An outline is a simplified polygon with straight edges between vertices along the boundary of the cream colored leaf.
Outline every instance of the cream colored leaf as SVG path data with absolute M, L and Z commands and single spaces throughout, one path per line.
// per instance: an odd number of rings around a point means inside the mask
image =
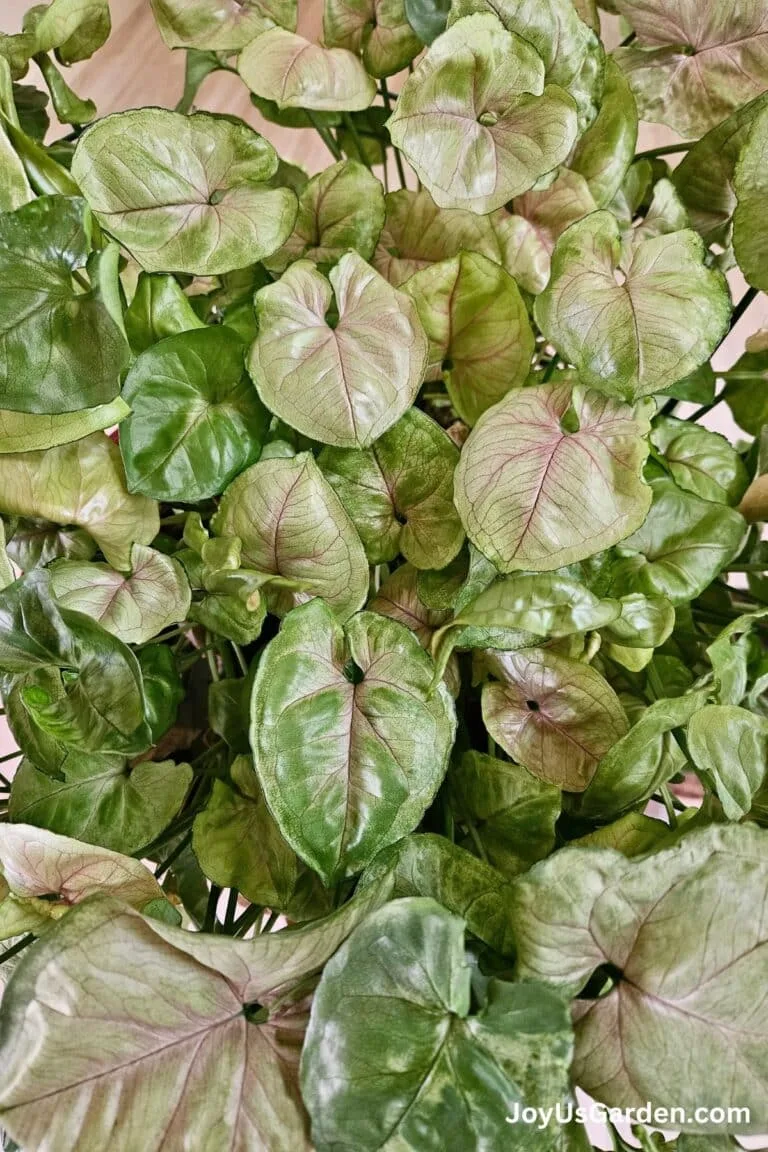
M 279 108 L 304 108 L 321 111 L 360 110 L 367 108 L 374 98 L 376 87 L 357 56 L 343 48 L 324 48 L 284 29 L 274 28 L 258 36 L 240 53 L 237 70 L 254 95 L 276 102 Z

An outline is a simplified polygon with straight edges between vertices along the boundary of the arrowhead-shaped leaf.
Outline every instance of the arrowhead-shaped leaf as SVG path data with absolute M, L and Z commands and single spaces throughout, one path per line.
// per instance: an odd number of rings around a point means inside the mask
M 554 1132 L 526 1128 L 517 1139 L 506 1119 L 513 1107 L 534 1100 L 553 1106 L 567 1095 L 572 1032 L 564 1002 L 540 985 L 492 983 L 484 1008 L 470 1016 L 470 970 L 464 954 L 464 922 L 430 899 L 414 897 L 391 902 L 361 925 L 326 967 L 316 993 L 302 1059 L 302 1093 L 312 1119 L 312 1138 L 318 1152 L 329 1152 L 345 1140 L 361 1152 L 372 1152 L 394 1142 L 406 1149 L 423 1145 L 425 1131 L 436 1147 L 492 1148 L 503 1131 L 507 1146 L 540 1152 L 553 1146 Z
M 466 442 L 456 474 L 456 505 L 468 536 L 502 572 L 552 570 L 583 559 L 625 538 L 644 521 L 652 494 L 640 475 L 649 448 L 644 438 L 650 427 L 641 407 L 636 409 L 579 386 L 572 389 L 566 384 L 546 384 L 514 391 L 482 417 Z M 591 499 L 585 504 L 583 494 L 588 487 Z
M 180 564 L 171 557 L 152 549 L 134 545 L 131 555 L 131 572 L 126 576 L 104 564 L 62 560 L 51 569 L 51 583 L 54 596 L 63 607 L 88 615 L 113 635 L 127 644 L 142 644 L 170 625 L 186 619 L 191 597 L 189 582 Z
M 517 935 L 519 973 L 577 993 L 593 970 L 606 963 L 616 974 L 614 986 L 606 995 L 578 1003 L 574 1081 L 609 1105 L 626 1108 L 652 1100 L 657 1107 L 671 1105 L 691 1114 L 703 1099 L 716 1099 L 725 1107 L 746 1107 L 755 1128 L 764 1122 L 768 1067 L 763 1036 L 767 1025 L 764 1005 L 754 997 L 754 980 L 758 981 L 766 963 L 766 925 L 752 913 L 763 897 L 768 876 L 768 833 L 750 824 L 733 827 L 718 825 L 686 834 L 676 846 L 634 862 L 608 850 L 565 848 L 518 881 Z
M 435 41 L 404 85 L 388 126 L 393 143 L 403 151 L 437 204 L 445 208 L 466 208 L 482 215 L 490 212 L 531 187 L 566 158 L 577 137 L 575 102 L 559 85 L 545 85 L 545 67 L 533 46 L 521 37 L 506 31 L 496 15 L 474 15 L 457 22 Z
M 553 253 L 551 282 L 536 302 L 536 319 L 545 334 L 576 369 L 583 382 L 604 392 L 632 399 L 662 390 L 693 371 L 708 359 L 727 330 L 731 309 L 727 283 L 719 271 L 705 266 L 703 242 L 695 232 L 684 230 L 638 242 L 629 256 L 623 256 L 619 223 L 609 211 L 599 211 L 572 226 L 560 238 Z
M 694 766 L 712 780 L 726 816 L 731 820 L 740 820 L 751 810 L 753 798 L 763 784 L 768 766 L 768 720 L 743 708 L 731 705 L 708 705 L 692 716 L 687 733 L 688 746 Z
M 358 613 L 342 631 L 327 606 L 318 600 L 291 613 L 261 659 L 253 687 L 251 737 L 256 769 L 269 806 L 284 836 L 300 856 L 329 884 L 362 870 L 380 850 L 416 827 L 444 776 L 455 729 L 453 702 L 443 684 L 429 697 L 433 665 L 414 635 L 400 624 L 373 613 Z
M 40 452 L 0 455 L 0 511 L 7 514 L 43 518 L 65 526 L 76 525 L 86 530 L 99 546 L 109 563 L 121 570 L 129 570 L 132 543 L 149 544 L 160 530 L 157 504 L 143 495 L 131 495 L 127 489 L 119 449 L 107 436 L 98 432 L 79 440 Z
M 581 137 L 569 162 L 570 168 L 583 176 L 598 207 L 607 207 L 617 192 L 634 157 L 637 140 L 638 122 L 636 103 L 626 79 L 612 57 L 607 57 L 605 69 L 605 84 L 602 102 L 595 121 Z
M 422 43 L 409 24 L 403 0 L 326 0 L 323 19 L 324 41 L 328 47 L 341 47 L 361 55 L 366 70 L 372 77 L 385 77 L 393 75 L 408 65 L 422 51 Z
M 375 81 L 368 75 L 358 56 L 343 48 L 325 48 L 283 28 L 273 28 L 256 37 L 242 51 L 238 60 L 238 70 L 245 83 L 256 96 L 276 103 L 279 108 L 305 108 L 319 111 L 362 110 L 370 106 L 376 91 Z
M 268 415 L 256 396 L 244 366 L 245 344 L 231 328 L 222 325 L 181 333 L 147 349 L 136 360 L 125 381 L 123 396 L 133 410 L 120 431 L 120 446 L 130 489 L 161 500 L 181 500 L 190 504 L 223 491 L 230 481 L 258 458 L 268 425 Z
M 722 504 L 737 505 L 748 487 L 749 477 L 744 462 L 725 437 L 696 423 L 663 416 L 655 420 L 650 442 L 665 456 L 671 476 L 679 487 L 705 499 Z
M 618 697 L 602 675 L 587 664 L 538 648 L 518 652 L 494 653 L 488 657 L 488 667 L 496 679 L 484 685 L 482 695 L 483 720 L 491 736 L 512 758 L 542 780 L 570 792 L 581 792 L 587 787 L 600 759 L 628 730 L 628 722 Z
M 364 450 L 325 448 L 319 458 L 320 467 L 339 497 L 361 537 L 370 564 L 388 563 L 401 554 L 417 568 L 442 568 L 456 556 L 464 540 L 464 532 L 453 502 L 453 480 L 460 453 L 444 431 L 428 415 L 413 407 L 370 448 Z
M 354 252 L 347 253 L 330 273 L 330 283 L 308 260 L 294 263 L 277 283 L 259 290 L 255 300 L 260 331 L 250 353 L 249 368 L 264 404 L 279 417 L 307 436 L 341 447 L 367 447 L 393 425 L 413 403 L 426 369 L 427 344 L 414 303 L 403 293 L 395 290 Z M 339 318 L 332 327 L 325 316 L 334 298 Z
M 186 116 L 154 107 L 114 114 L 99 121 L 79 139 L 71 170 L 102 227 L 127 248 L 144 270 L 212 275 L 249 265 L 271 254 L 288 238 L 296 216 L 296 199 L 289 189 L 269 187 L 267 183 L 277 169 L 278 157 L 270 144 L 242 122 L 202 113 Z
M 196 48 L 214 52 L 235 52 L 244 47 L 259 34 L 276 24 L 291 30 L 295 29 L 297 16 L 297 0 L 151 0 L 153 12 L 164 41 L 171 48 Z
M 415 302 L 420 320 L 429 339 L 429 377 L 443 377 L 454 408 L 466 423 L 473 425 L 486 410 L 527 378 L 535 345 L 526 307 L 516 283 L 498 264 L 479 254 L 466 252 L 414 274 L 403 289 Z
M 270 604 L 282 612 L 312 596 L 322 596 L 342 620 L 357 611 L 366 599 L 368 587 L 368 567 L 362 543 L 341 502 L 322 475 L 310 453 L 303 453 L 295 457 L 267 459 L 253 466 L 237 478 L 225 492 L 212 523 L 216 535 L 240 537 L 243 563 L 261 573 L 270 573 L 281 578 L 289 591 L 266 591 Z M 322 555 L 322 565 L 317 564 L 317 555 Z

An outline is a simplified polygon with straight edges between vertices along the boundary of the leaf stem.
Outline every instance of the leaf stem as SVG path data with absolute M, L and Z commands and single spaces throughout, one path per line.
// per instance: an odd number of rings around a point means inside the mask
M 360 136 L 351 114 L 347 112 L 343 112 L 343 120 L 353 139 L 358 156 L 361 163 L 370 170 L 370 165 L 367 159 Z
M 697 141 L 686 141 L 675 144 L 672 144 L 651 149 L 641 152 L 636 155 L 636 159 L 644 158 L 651 159 L 667 155 L 682 153 L 691 149 Z
M 0 764 L 16 759 L 20 758 L 24 755 L 21 751 L 17 750 L 0 757 Z
M 260 928 L 260 934 L 264 934 L 269 933 L 279 917 L 280 913 L 271 909 L 268 918 Z
M 156 866 L 154 876 L 157 879 L 167 871 L 183 852 L 187 846 L 191 841 L 192 833 L 191 828 L 182 838 L 179 843 L 164 861 Z
M 238 889 L 233 887 L 230 891 L 227 904 L 223 926 L 225 932 L 230 933 L 234 927 L 236 920 L 239 895 Z
M 249 671 L 247 662 L 239 645 L 235 641 L 230 641 L 233 650 L 238 663 L 243 674 L 243 676 L 247 676 Z
M 676 829 L 678 824 L 678 820 L 670 790 L 667 784 L 661 784 L 659 790 L 667 815 L 667 817 L 670 828 Z
M 732 313 L 728 331 L 719 343 L 715 351 L 720 347 L 728 335 L 735 327 L 758 295 L 758 290 L 751 286 L 737 303 Z M 721 392 L 711 404 L 701 406 L 688 417 L 688 421 L 697 421 L 706 415 L 721 403 L 725 394 Z
M 233 937 L 243 937 L 264 912 L 263 906 L 256 904 L 251 904 L 240 916 L 234 923 Z
M 401 186 L 401 189 L 407 189 L 407 183 L 402 158 L 399 151 L 396 146 L 392 144 L 396 165 Z M 380 90 L 385 108 L 387 113 L 391 115 L 392 110 L 391 95 L 386 83 L 386 79 L 382 78 L 381 83 Z
M 218 902 L 222 890 L 217 884 L 211 884 L 204 920 L 200 931 L 210 933 L 214 931 L 216 926 L 216 917 Z
M 34 934 L 28 934 L 0 954 L 0 964 L 6 963 L 6 961 L 19 953 L 35 940 Z
M 340 161 L 343 157 L 342 153 L 329 130 L 319 122 L 313 111 L 305 109 L 307 116 L 315 130 L 319 134 L 336 161 Z
M 555 353 L 547 364 L 542 374 L 541 381 L 543 383 L 548 382 L 556 369 L 558 358 Z
M 489 863 L 486 851 L 478 832 L 472 819 L 462 813 L 460 817 L 461 822 L 465 824 L 467 828 L 474 845 L 483 861 L 487 864 Z
M 636 33 L 634 30 L 626 36 L 624 40 L 621 41 L 619 47 L 629 46 L 636 38 Z

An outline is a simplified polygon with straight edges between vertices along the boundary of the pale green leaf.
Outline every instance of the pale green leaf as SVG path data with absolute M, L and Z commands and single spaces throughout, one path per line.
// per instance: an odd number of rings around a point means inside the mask
M 693 715 L 688 726 L 688 745 L 694 766 L 712 781 L 727 818 L 731 820 L 739 820 L 751 810 L 754 796 L 763 784 L 768 766 L 768 720 L 745 709 L 731 705 L 708 705 Z
M 298 108 L 322 111 L 353 111 L 366 109 L 372 102 L 376 91 L 375 84 L 356 55 L 344 48 L 325 48 L 283 28 L 273 28 L 256 37 L 242 51 L 238 60 L 238 71 L 249 89 L 260 98 L 274 101 L 279 108 Z
M 324 41 L 328 47 L 342 47 L 360 55 L 367 72 L 374 77 L 388 77 L 406 67 L 422 50 L 422 43 L 408 22 L 404 0 L 325 0 L 323 21 Z
M 102 431 L 124 420 L 131 410 L 120 396 L 110 403 L 79 411 L 52 415 L 0 410 L 0 454 L 36 451 L 54 447 L 87 437 L 94 432 Z
M 598 208 L 607 207 L 617 192 L 634 157 L 637 139 L 638 119 L 635 101 L 627 81 L 613 59 L 609 57 L 606 61 L 604 94 L 597 117 L 594 122 L 581 137 L 569 162 L 570 167 L 585 178 Z
M 195 48 L 218 52 L 232 52 L 240 50 L 259 34 L 277 23 L 290 30 L 295 29 L 297 17 L 297 0 L 151 0 L 153 12 L 164 41 L 171 48 Z

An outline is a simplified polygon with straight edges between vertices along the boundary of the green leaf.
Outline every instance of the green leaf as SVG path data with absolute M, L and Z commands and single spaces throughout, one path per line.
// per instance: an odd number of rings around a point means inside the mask
M 340 619 L 345 619 L 362 607 L 368 591 L 368 567 L 362 543 L 340 500 L 322 475 L 310 453 L 301 453 L 295 457 L 267 459 L 254 465 L 239 476 L 224 493 L 217 513 L 210 523 L 218 536 L 235 536 L 241 538 L 243 561 L 257 571 L 279 577 L 275 589 L 266 589 L 270 609 L 283 612 L 312 596 L 320 596 L 331 606 Z M 317 564 L 317 555 L 322 555 L 322 565 Z
M 248 733 L 250 689 L 251 685 L 247 678 L 227 679 L 229 678 L 210 683 L 208 691 L 208 710 L 211 729 L 223 738 L 236 753 L 247 753 L 249 749 Z
M 144 645 L 136 654 L 141 670 L 145 695 L 145 716 L 151 730 L 152 741 L 155 745 L 175 721 L 179 707 L 185 695 L 185 691 L 174 654 L 171 648 L 161 643 Z
M 655 420 L 651 438 L 652 445 L 664 455 L 673 479 L 679 487 L 705 499 L 724 504 L 735 505 L 739 503 L 749 483 L 749 476 L 740 455 L 728 442 L 725 437 L 698 424 L 663 416 Z
M 466 252 L 413 274 L 403 289 L 415 302 L 419 317 L 429 340 L 428 378 L 442 377 L 455 411 L 466 423 L 473 425 L 485 411 L 500 400 L 513 388 L 522 385 L 528 374 L 535 344 L 525 304 L 515 281 L 495 262 L 479 254 Z
M 148 108 L 114 114 L 103 119 L 86 131 L 78 142 L 71 170 L 101 225 L 149 272 L 185 272 L 209 276 L 249 265 L 274 252 L 289 236 L 296 216 L 296 198 L 289 189 L 271 189 L 265 185 L 277 168 L 277 157 L 271 145 L 242 122 L 201 112 L 189 117 L 165 110 Z
M 144 848 L 161 834 L 180 809 L 192 781 L 192 772 L 188 765 L 165 761 L 143 761 L 130 769 L 122 756 L 69 751 L 59 768 L 61 779 L 53 779 L 40 770 L 28 759 L 23 760 L 13 780 L 9 813 L 11 821 L 31 824 L 115 851 L 132 854 Z
M 526 39 L 506 31 L 495 15 L 471 16 L 455 24 L 435 41 L 404 85 L 388 126 L 393 143 L 401 149 L 440 208 L 466 208 L 481 215 L 493 211 L 534 185 L 537 180 L 565 160 L 577 137 L 576 107 L 572 98 L 558 85 L 545 85 L 545 70 L 541 58 Z
M 617 192 L 634 157 L 637 139 L 638 119 L 635 101 L 628 83 L 612 57 L 607 57 L 605 67 L 605 85 L 602 102 L 596 120 L 581 137 L 570 160 L 570 167 L 585 179 L 598 208 L 607 207 Z
M 449 19 L 450 26 L 460 18 L 476 12 L 490 12 L 497 16 L 508 31 L 518 35 L 532 45 L 544 63 L 546 83 L 559 86 L 570 94 L 577 106 L 579 133 L 583 132 L 594 120 L 603 88 L 604 53 L 597 36 L 578 16 L 576 5 L 566 0 L 458 0 L 454 0 Z
M 34 452 L 0 455 L 0 511 L 6 514 L 50 520 L 63 526 L 76 525 L 86 530 L 99 546 L 109 564 L 120 570 L 129 570 L 131 544 L 150 544 L 159 530 L 159 517 L 156 503 L 141 495 L 132 495 L 127 491 L 119 448 L 106 436 L 98 432 L 77 441 L 48 449 L 45 453 Z
M 50 57 L 44 53 L 37 53 L 34 59 L 39 68 L 50 93 L 52 105 L 57 118 L 62 124 L 83 125 L 93 120 L 97 112 L 96 105 L 90 100 L 82 100 L 68 85 Z
M 53 560 L 60 558 L 87 560 L 91 559 L 97 550 L 97 544 L 81 529 L 62 529 L 47 521 L 21 518 L 14 518 L 13 535 L 8 539 L 7 546 L 8 555 L 21 571 L 25 572 L 36 567 L 45 567 Z
M 731 307 L 727 283 L 720 272 L 704 265 L 704 246 L 699 236 L 688 229 L 638 242 L 628 258 L 622 255 L 619 224 L 610 212 L 600 211 L 572 226 L 559 240 L 552 256 L 552 276 L 546 289 L 536 301 L 536 321 L 567 361 L 574 364 L 583 382 L 602 391 L 629 399 L 657 392 L 687 375 L 707 360 L 727 330 Z
M 190 504 L 223 491 L 231 481 L 259 457 L 269 420 L 245 372 L 243 340 L 230 328 L 223 325 L 180 333 L 150 347 L 137 358 L 126 379 L 122 395 L 133 411 L 121 427 L 120 444 L 129 489 L 160 500 L 181 500 Z
M 133 352 L 138 355 L 161 340 L 192 329 L 203 328 L 203 324 L 194 311 L 190 302 L 173 276 L 165 274 L 153 274 L 142 272 L 139 277 L 134 295 L 125 313 L 125 328 Z
M 193 850 L 204 873 L 221 887 L 236 887 L 249 901 L 288 913 L 294 919 L 301 919 L 298 887 L 301 880 L 309 880 L 309 875 L 299 859 L 283 838 L 267 806 L 249 757 L 239 757 L 230 768 L 235 788 L 220 780 L 214 780 L 212 793 L 204 808 L 198 813 L 193 826 Z
M 652 481 L 653 503 L 645 521 L 639 529 L 621 542 L 616 551 L 620 559 L 613 569 L 612 594 L 620 596 L 639 592 L 649 596 L 665 596 L 675 605 L 683 604 L 699 595 L 740 551 L 746 530 L 744 519 L 736 510 L 703 499 L 678 487 L 667 478 Z
M 644 439 L 649 427 L 645 406 L 634 408 L 584 388 L 552 383 L 514 391 L 481 418 L 464 447 L 456 474 L 456 505 L 469 538 L 503 573 L 518 570 L 548 571 L 573 563 L 623 539 L 642 524 L 650 505 L 651 492 L 641 478 L 648 447 Z
M 280 249 L 264 262 L 270 270 L 281 272 L 295 260 L 308 259 L 321 266 L 333 266 L 351 247 L 365 260 L 371 259 L 384 223 L 385 213 L 384 191 L 380 181 L 361 163 L 355 160 L 345 160 L 331 166 L 311 178 L 300 193 L 298 214 L 292 234 Z
M 418 590 L 420 572 L 409 563 L 403 563 L 386 578 L 367 606 L 368 610 L 397 621 L 411 630 L 416 636 L 423 648 L 430 650 L 432 637 L 436 629 L 447 623 L 450 618 L 450 611 L 430 609 L 421 599 Z M 450 655 L 444 668 L 446 683 L 454 696 L 458 695 L 460 680 L 456 657 Z
M 707 691 L 696 691 L 674 698 L 657 700 L 643 711 L 628 733 L 611 748 L 598 764 L 588 788 L 579 798 L 577 810 L 580 815 L 605 821 L 648 799 L 659 785 L 667 781 L 685 765 L 685 758 L 670 734 L 674 729 L 683 727 L 707 702 Z
M 376 90 L 375 81 L 367 74 L 359 58 L 345 48 L 325 48 L 283 28 L 272 28 L 253 39 L 241 52 L 237 65 L 240 75 L 248 87 L 256 96 L 275 102 L 279 108 L 298 108 L 322 111 L 352 111 L 365 109 L 372 103 Z
M 734 186 L 737 202 L 733 217 L 733 242 L 736 258 L 747 281 L 756 288 L 768 288 L 768 251 L 762 233 L 761 223 L 768 198 L 768 185 L 764 171 L 768 146 L 768 108 L 764 108 L 756 118 L 749 133 L 749 137 L 741 151 L 734 175 Z M 768 17 L 765 25 L 768 32 Z
M 189 583 L 179 562 L 153 549 L 134 544 L 131 555 L 131 572 L 126 576 L 104 564 L 62 560 L 51 568 L 51 585 L 54 596 L 62 607 L 86 614 L 119 639 L 128 644 L 142 644 L 166 628 L 185 619 L 190 606 L 191 598 Z
M 734 189 L 734 173 L 740 154 L 761 111 L 768 106 L 768 97 L 762 95 L 751 101 L 708 132 L 689 149 L 671 174 L 671 178 L 688 213 L 692 225 L 708 243 L 724 239 L 736 205 L 736 195 Z
M 7 707 L 11 707 L 10 698 L 23 705 L 33 726 L 65 746 L 87 751 L 144 752 L 150 741 L 144 714 L 144 698 L 140 670 L 132 651 L 87 616 L 57 606 L 52 597 L 50 572 L 35 570 L 0 592 L 0 656 Z M 16 731 L 18 744 L 26 751 L 25 742 Z
M 111 22 L 108 0 L 54 0 L 43 9 L 31 9 L 37 18 L 33 22 L 36 51 L 47 52 L 55 50 L 60 61 L 67 66 L 90 57 L 105 43 L 111 31 Z M 30 15 L 29 11 L 25 20 L 25 29 Z
M 587 664 L 538 648 L 530 648 L 520 652 L 496 653 L 487 656 L 487 665 L 495 680 L 485 684 L 482 693 L 483 720 L 490 735 L 512 758 L 541 780 L 571 792 L 582 792 L 590 782 L 599 761 L 628 731 L 628 723 L 618 697 L 603 676 Z
M 373 1152 L 390 1144 L 405 1148 L 426 1147 L 424 1133 L 434 1147 L 491 1148 L 503 1132 L 508 1146 L 539 1151 L 552 1147 L 554 1132 L 524 1128 L 517 1140 L 506 1120 L 514 1106 L 534 1101 L 553 1106 L 568 1094 L 567 1069 L 571 1054 L 571 1028 L 566 1007 L 558 996 L 536 984 L 491 984 L 487 1001 L 477 1015 L 470 1015 L 470 971 L 464 956 L 464 923 L 432 900 L 418 897 L 391 902 L 367 919 L 327 965 L 315 996 L 302 1058 L 302 1094 L 312 1119 L 312 1138 L 318 1152 L 328 1152 L 345 1142 L 361 1152 Z
M 297 0 L 151 0 L 153 12 L 163 39 L 169 48 L 198 48 L 227 53 L 239 51 L 253 39 L 276 23 L 292 30 L 296 27 L 297 11 Z
M 448 780 L 457 820 L 468 819 L 473 823 L 489 863 L 509 879 L 525 871 L 536 861 L 549 855 L 555 844 L 555 825 L 560 814 L 561 796 L 560 789 L 541 781 L 519 765 L 474 751 L 467 751 L 458 765 L 450 769 Z M 473 849 L 473 840 L 469 835 L 461 842 L 463 847 Z
M 141 1130 L 142 1140 L 155 1145 L 184 1138 L 191 1122 L 203 1136 L 232 1147 L 274 1147 L 280 1140 L 297 1152 L 309 1149 L 297 1082 L 298 1046 L 307 1015 L 298 995 L 278 1005 L 277 988 L 290 987 L 322 966 L 356 924 L 386 896 L 375 887 L 328 918 L 297 930 L 266 934 L 244 941 L 190 932 L 142 916 L 115 901 L 103 897 L 74 909 L 30 951 L 17 969 L 4 1002 L 5 1026 L 0 1050 L 7 1075 L 0 1096 L 2 1126 L 29 1147 L 47 1138 L 60 1147 L 71 1139 L 73 1108 L 78 1116 L 77 1139 L 95 1147 L 114 1128 L 113 1091 L 123 1100 L 120 1125 L 123 1132 Z M 43 1012 L 44 988 L 55 979 L 60 1012 Z M 94 1091 L 94 1079 L 111 1088 L 106 1094 Z M 24 1011 L 37 1003 L 37 1024 Z M 124 989 L 130 984 L 135 990 L 127 1004 Z M 170 1094 L 168 1076 L 177 1089 Z M 196 1091 L 204 1079 L 206 1093 Z M 156 1074 L 160 1060 L 165 1074 Z
M 616 820 L 570 842 L 574 846 L 602 849 L 609 848 L 617 851 L 629 858 L 643 855 L 658 850 L 675 834 L 666 823 L 635 811 L 631 811 Z
M 708 646 L 706 651 L 712 666 L 717 702 L 721 704 L 740 704 L 747 692 L 748 686 L 748 666 L 752 645 L 752 630 L 755 624 L 768 613 L 765 608 L 742 615 L 731 621 Z
M 429 45 L 441 34 L 445 31 L 447 19 L 451 6 L 450 0 L 404 0 L 405 13 L 409 23 L 424 44 Z
M 324 43 L 329 47 L 341 47 L 361 55 L 366 70 L 372 77 L 385 77 L 393 75 L 408 65 L 422 51 L 422 42 L 409 23 L 404 0 L 325 0 L 323 21 Z
M 664 597 L 648 597 L 641 594 L 631 594 L 621 598 L 621 614 L 601 629 L 603 639 L 612 645 L 628 648 L 653 649 L 664 643 L 673 631 L 675 620 L 674 608 L 670 601 Z
M 754 795 L 759 791 L 764 781 L 768 764 L 768 720 L 745 709 L 730 705 L 708 705 L 692 716 L 688 729 L 688 745 L 694 766 L 712 780 L 726 816 L 729 820 L 739 820 L 751 810 Z
M 38 451 L 81 439 L 95 432 L 101 431 L 121 422 L 131 412 L 128 406 L 120 396 L 109 403 L 79 411 L 52 415 L 0 410 L 0 454 Z
M 428 694 L 433 671 L 431 661 L 408 628 L 373 613 L 359 613 L 342 630 L 326 605 L 318 601 L 294 610 L 262 656 L 254 683 L 251 718 L 251 740 L 256 768 L 269 806 L 287 842 L 329 884 L 362 870 L 378 851 L 414 829 L 441 784 L 455 732 L 454 704 L 442 683 L 430 698 Z
M 278 282 L 259 290 L 255 300 L 259 331 L 250 353 L 249 369 L 263 403 L 280 418 L 306 436 L 344 448 L 366 448 L 391 427 L 413 403 L 425 373 L 427 344 L 415 306 L 405 294 L 395 290 L 353 251 L 344 255 L 326 279 L 308 260 L 293 263 Z M 326 317 L 334 301 L 339 318 L 331 324 Z
M 464 532 L 453 504 L 453 479 L 460 452 L 442 429 L 421 410 L 412 408 L 370 448 L 361 450 L 325 447 L 318 460 L 321 470 L 336 492 L 360 535 L 370 564 L 387 563 L 401 554 L 417 568 L 444 567 L 456 556 L 464 540 Z
M 728 373 L 725 388 L 722 394 L 738 424 L 752 436 L 759 437 L 764 424 L 768 424 L 768 350 L 762 347 L 758 335 L 747 340 L 747 349 Z
M 754 984 L 765 963 L 765 927 L 751 915 L 764 890 L 768 833 L 752 825 L 732 827 L 716 825 L 686 834 L 677 845 L 634 862 L 608 850 L 566 848 L 519 880 L 516 930 L 520 974 L 576 993 L 594 970 L 606 963 L 616 974 L 616 983 L 606 995 L 579 1004 L 573 1079 L 608 1105 L 627 1108 L 652 1100 L 656 1107 L 673 1106 L 690 1115 L 702 1099 L 716 1099 L 723 1107 L 747 1107 L 757 1127 L 764 1118 L 766 1079 L 763 1008 L 754 1001 Z
M 73 280 L 73 273 L 85 266 L 91 246 L 91 219 L 82 200 L 57 196 L 40 198 L 12 213 L 0 214 L 0 385 L 3 408 L 45 414 L 69 412 L 111 402 L 119 392 L 119 374 L 128 361 L 128 350 L 124 337 L 95 288 L 82 287 Z
M 105 849 L 89 847 L 77 841 L 29 825 L 5 823 L 0 831 L 0 870 L 9 893 L 0 904 L 0 935 L 6 939 L 11 919 L 26 912 L 32 916 L 31 930 L 43 930 L 67 912 L 68 908 L 100 892 L 120 900 L 139 910 L 153 900 L 165 901 L 162 890 L 150 872 L 141 862 Z
M 400 287 L 415 273 L 437 263 L 457 256 L 463 251 L 477 253 L 503 266 L 510 275 L 516 275 L 518 256 L 512 245 L 505 242 L 505 226 L 499 222 L 507 215 L 500 212 L 489 216 L 480 216 L 465 210 L 439 208 L 426 190 L 403 189 L 385 195 L 386 217 L 372 261 L 377 270 L 395 287 Z
M 0 121 L 0 212 L 5 213 L 14 211 L 31 201 L 33 196 L 22 162 L 2 126 Z
M 697 138 L 723 121 L 729 114 L 765 89 L 766 64 L 768 60 L 768 17 L 760 0 L 726 4 L 718 12 L 717 21 L 702 19 L 702 11 L 696 0 L 685 0 L 672 4 L 665 0 L 614 0 L 618 12 L 630 22 L 637 35 L 636 43 L 614 51 L 614 58 L 627 76 L 637 101 L 640 119 L 667 124 L 685 139 Z
M 450 912 L 465 919 L 468 930 L 500 955 L 509 956 L 514 955 L 514 940 L 511 927 L 512 887 L 502 875 L 493 868 L 443 837 L 433 834 L 410 835 L 380 854 L 369 867 L 360 882 L 361 890 L 391 871 L 394 879 L 393 897 L 430 897 Z

